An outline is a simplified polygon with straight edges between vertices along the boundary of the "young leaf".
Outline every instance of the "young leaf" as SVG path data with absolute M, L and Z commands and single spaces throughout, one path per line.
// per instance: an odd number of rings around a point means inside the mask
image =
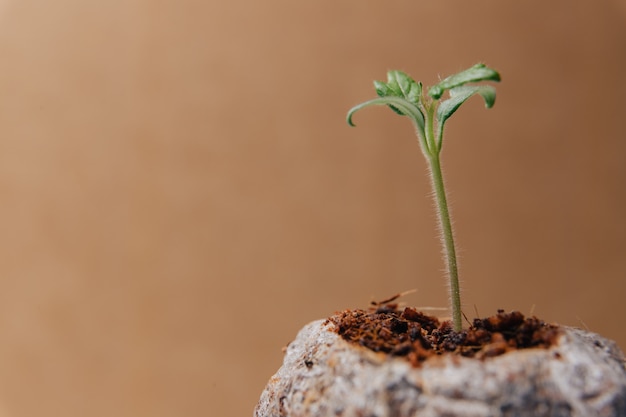
M 376 92 L 380 97 L 396 97 L 403 98 L 413 105 L 419 110 L 419 105 L 422 93 L 422 84 L 416 82 L 408 75 L 400 71 L 394 70 L 387 73 L 387 83 L 380 81 L 375 81 L 374 84 Z M 393 111 L 401 115 L 407 115 L 396 107 L 390 106 Z
M 470 82 L 491 81 L 500 81 L 500 77 L 499 73 L 483 64 L 476 64 L 470 68 L 448 77 L 429 89 L 428 94 L 435 99 L 439 99 L 445 91 L 458 87 Z
M 395 94 L 393 95 L 404 98 L 413 104 L 418 106 L 421 96 L 422 88 L 421 83 L 417 83 L 409 76 L 405 73 L 396 70 L 396 71 L 388 71 L 388 85 Z
M 484 99 L 486 107 L 490 108 L 494 105 L 496 96 L 496 91 L 494 87 L 490 86 L 461 86 L 449 90 L 450 98 L 440 103 L 440 104 L 437 110 L 437 118 L 440 124 L 439 128 L 442 129 L 445 122 L 463 103 L 475 94 L 480 94 Z
M 424 131 L 425 122 L 424 117 L 419 108 L 403 98 L 392 96 L 387 96 L 370 100 L 355 106 L 349 110 L 346 118 L 347 122 L 350 126 L 355 126 L 352 120 L 354 113 L 361 109 L 374 105 L 387 105 L 399 114 L 408 116 L 415 124 L 420 133 Z

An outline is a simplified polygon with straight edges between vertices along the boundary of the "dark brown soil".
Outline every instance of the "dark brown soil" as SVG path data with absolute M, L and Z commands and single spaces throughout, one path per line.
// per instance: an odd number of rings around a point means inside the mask
M 335 325 L 336 332 L 349 342 L 358 344 L 377 352 L 382 352 L 393 356 L 404 357 L 413 365 L 417 366 L 430 357 L 446 354 L 453 354 L 481 359 L 497 356 L 516 349 L 537 348 L 547 348 L 555 342 L 560 332 L 557 326 L 548 324 L 534 317 L 525 318 L 522 313 L 515 311 L 509 313 L 499 310 L 496 315 L 482 319 L 475 319 L 470 327 L 459 332 L 455 332 L 450 321 L 441 322 L 435 317 L 429 316 L 408 307 L 401 310 L 394 304 L 383 304 L 369 310 L 347 310 L 336 314 L 327 320 Z

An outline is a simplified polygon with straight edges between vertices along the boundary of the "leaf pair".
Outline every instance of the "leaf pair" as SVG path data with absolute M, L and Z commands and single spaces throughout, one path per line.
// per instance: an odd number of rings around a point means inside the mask
M 429 88 L 427 95 L 438 101 L 447 89 L 449 92 L 450 98 L 441 102 L 437 110 L 437 117 L 441 128 L 446 120 L 466 101 L 475 94 L 480 94 L 483 98 L 488 109 L 495 104 L 496 92 L 493 86 L 468 86 L 464 84 L 483 81 L 500 81 L 500 75 L 494 70 L 482 64 L 477 64 L 470 68 L 446 78 L 436 85 Z M 388 82 L 375 81 L 374 85 L 377 93 L 380 97 L 400 97 L 417 107 L 421 113 L 420 104 L 423 108 L 422 97 L 422 84 L 414 81 L 411 77 L 400 71 L 388 71 Z M 407 115 L 397 107 L 389 105 L 395 112 L 401 115 Z
M 428 153 L 438 152 L 441 146 L 444 124 L 461 105 L 471 97 L 477 94 L 483 97 L 487 109 L 495 104 L 496 92 L 494 87 L 487 85 L 465 85 L 483 81 L 500 81 L 499 73 L 483 64 L 477 64 L 463 71 L 448 77 L 437 84 L 429 88 L 427 96 L 423 94 L 422 84 L 413 80 L 410 76 L 401 71 L 394 70 L 387 73 L 387 82 L 375 81 L 374 85 L 378 98 L 370 100 L 354 107 L 348 112 L 347 121 L 353 127 L 352 116 L 356 111 L 371 105 L 386 105 L 399 115 L 407 116 L 414 122 L 420 139 L 425 139 L 424 144 Z M 426 125 L 427 113 L 431 112 L 436 106 L 436 119 L 438 124 L 436 137 L 427 138 Z M 438 101 L 447 90 L 450 97 L 440 102 Z M 432 121 L 432 117 L 428 120 Z

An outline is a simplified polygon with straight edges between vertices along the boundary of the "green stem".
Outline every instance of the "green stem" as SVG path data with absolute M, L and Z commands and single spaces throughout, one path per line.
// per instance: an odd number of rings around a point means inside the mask
M 445 191 L 441 167 L 438 153 L 430 157 L 430 166 L 431 176 L 438 212 L 443 243 L 445 247 L 445 255 L 447 267 L 447 272 L 449 276 L 450 294 L 454 330 L 458 332 L 462 330 L 461 302 L 460 297 L 460 289 L 454 239 L 447 201 Z
M 462 331 L 462 317 L 461 310 L 460 289 L 454 237 L 448 206 L 440 160 L 441 141 L 435 139 L 434 126 L 434 106 L 430 106 L 427 110 L 425 136 L 430 148 L 426 154 L 429 165 L 439 223 L 447 270 L 449 280 L 450 300 L 454 330 L 458 332 Z

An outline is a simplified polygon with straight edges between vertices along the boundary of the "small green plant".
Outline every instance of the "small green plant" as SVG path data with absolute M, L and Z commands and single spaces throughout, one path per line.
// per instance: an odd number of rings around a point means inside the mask
M 450 293 L 450 301 L 454 331 L 462 331 L 462 317 L 459 281 L 454 236 L 447 201 L 440 161 L 440 154 L 443 142 L 444 125 L 449 118 L 466 100 L 477 94 L 483 97 L 487 108 L 494 106 L 496 94 L 494 86 L 472 84 L 484 81 L 500 81 L 499 73 L 483 64 L 479 64 L 446 78 L 428 89 L 425 94 L 421 82 L 416 82 L 406 74 L 400 71 L 389 71 L 387 82 L 375 81 L 374 86 L 379 97 L 360 104 L 349 110 L 346 121 L 354 127 L 352 119 L 355 112 L 371 105 L 383 105 L 388 106 L 399 115 L 406 116 L 413 122 L 422 152 L 428 162 L 430 175 L 438 216 L 441 240 L 444 250 Z M 446 90 L 450 98 L 440 101 Z

